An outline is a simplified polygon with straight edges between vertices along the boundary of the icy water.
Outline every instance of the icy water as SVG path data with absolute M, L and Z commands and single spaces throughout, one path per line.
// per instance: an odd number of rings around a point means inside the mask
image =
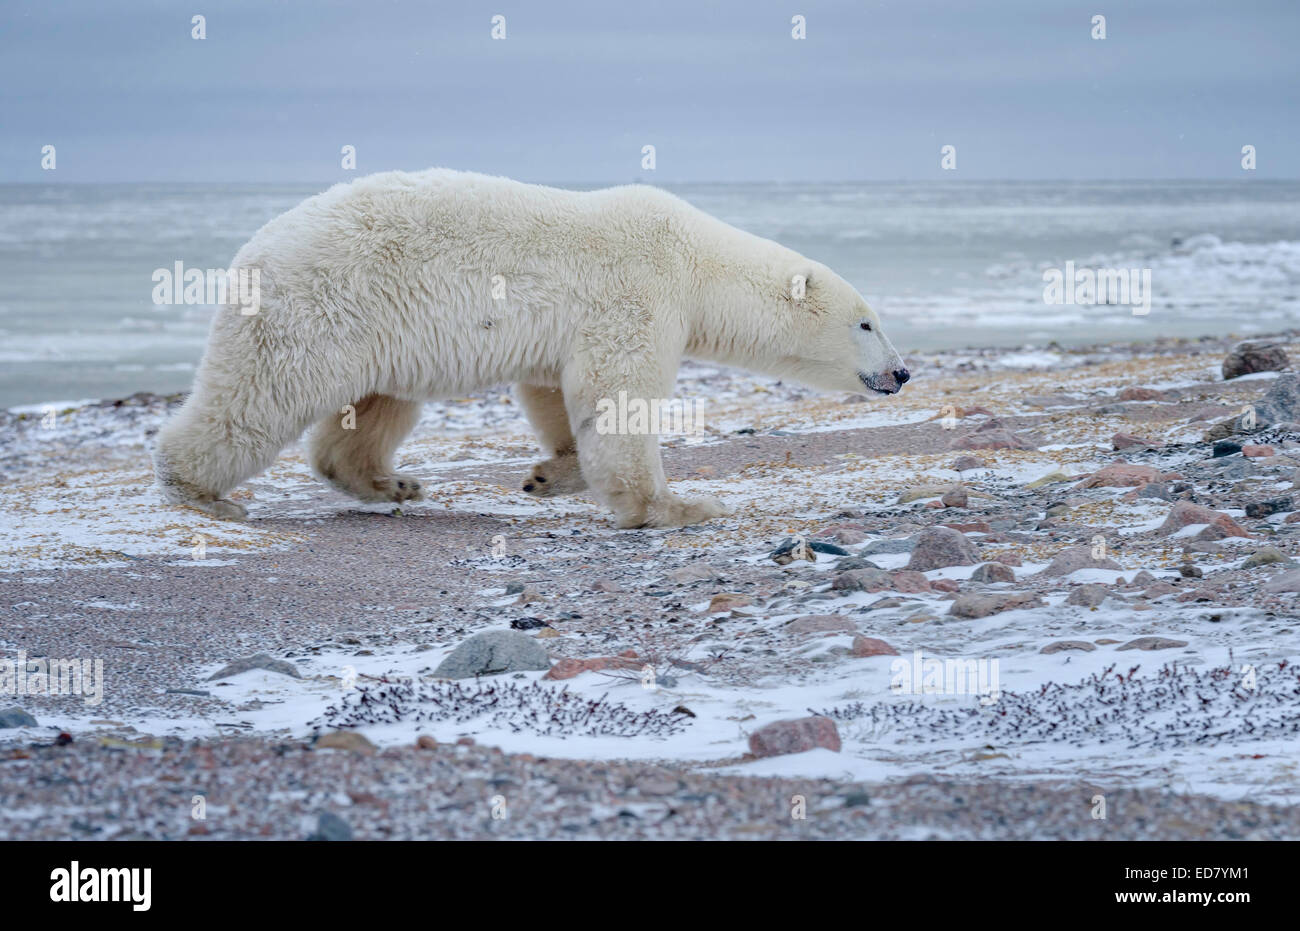
M 1075 344 L 1106 340 L 1233 332 L 1244 335 L 1275 330 L 1300 323 L 1300 182 L 1000 182 L 684 185 L 670 188 L 704 210 L 752 232 L 781 242 L 837 269 L 874 304 L 899 348 L 927 350 L 969 345 Z M 324 187 L 319 185 L 0 185 L 0 406 L 125 395 L 138 390 L 170 391 L 188 388 L 205 339 L 211 307 L 154 304 L 154 272 L 182 262 L 185 268 L 222 268 L 261 224 Z M 1151 312 L 1135 316 L 1131 306 L 1045 303 L 1043 271 L 1071 261 L 1079 268 L 1151 269 Z

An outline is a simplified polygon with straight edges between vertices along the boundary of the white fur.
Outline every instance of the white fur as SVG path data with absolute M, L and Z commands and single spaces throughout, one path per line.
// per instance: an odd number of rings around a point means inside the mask
M 681 500 L 666 488 L 656 436 L 600 435 L 592 425 L 600 398 L 670 398 L 682 356 L 715 360 L 833 390 L 897 390 L 901 361 L 861 296 L 829 269 L 777 244 L 727 226 L 666 192 L 642 185 L 576 193 L 475 174 L 436 169 L 417 173 L 389 172 L 335 186 L 269 222 L 235 256 L 233 267 L 261 269 L 261 312 L 248 317 L 234 302 L 217 313 L 191 397 L 160 433 L 155 459 L 158 481 L 169 499 L 235 518 L 243 509 L 223 496 L 271 464 L 281 449 L 313 424 L 312 463 L 323 479 L 364 500 L 401 500 L 420 495 L 419 481 L 392 473 L 392 453 L 416 421 L 420 403 L 513 382 L 549 458 L 529 477 L 535 494 L 591 489 L 614 511 L 620 526 L 678 526 L 725 513 L 714 499 Z M 356 405 L 356 430 L 342 429 L 344 405 Z M 795 275 L 808 279 L 803 299 L 791 297 Z

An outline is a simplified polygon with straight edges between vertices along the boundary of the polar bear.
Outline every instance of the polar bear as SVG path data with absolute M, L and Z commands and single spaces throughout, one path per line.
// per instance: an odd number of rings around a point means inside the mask
M 280 451 L 313 424 L 309 454 L 314 471 L 332 486 L 362 501 L 402 501 L 422 497 L 421 479 L 394 472 L 394 451 L 416 423 L 422 403 L 511 382 L 546 454 L 522 486 L 535 496 L 589 489 L 613 511 L 619 527 L 677 527 L 726 514 L 716 498 L 681 498 L 668 490 L 655 433 L 597 431 L 594 417 L 603 398 L 670 398 L 682 357 L 712 360 L 834 391 L 896 393 L 910 375 L 862 296 L 830 269 L 774 242 L 731 227 L 662 190 L 640 184 L 579 193 L 471 173 L 436 169 L 413 173 L 385 172 L 332 187 L 265 224 L 236 255 L 231 270 L 257 270 L 260 295 L 252 308 L 231 298 L 216 314 L 191 396 L 160 432 L 154 456 L 157 480 L 167 499 L 225 518 L 243 518 L 245 509 L 225 496 L 238 484 L 270 466 Z

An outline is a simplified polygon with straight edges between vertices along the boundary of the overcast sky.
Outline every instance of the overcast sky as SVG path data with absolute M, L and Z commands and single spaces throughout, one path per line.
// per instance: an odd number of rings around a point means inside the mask
M 1300 178 L 1300 3 L 1295 0 L 990 0 L 890 0 L 886 2 L 719 0 L 430 2 L 426 0 L 190 0 L 36 0 L 5 0 L 0 7 L 0 181 L 51 181 L 40 167 L 41 146 L 56 144 L 58 181 L 332 181 L 383 169 L 443 166 L 559 182 L 984 178 L 1240 178 L 1242 145 L 1257 147 L 1258 177 Z M 940 146 L 957 146 L 957 172 L 940 171 Z M 340 170 L 343 145 L 357 147 L 357 172 Z M 641 147 L 656 145 L 657 169 L 643 172 Z M 190 38 L 194 13 L 206 15 L 206 40 Z M 491 39 L 491 17 L 505 15 L 507 39 Z M 791 39 L 793 15 L 806 16 L 807 39 Z M 1106 39 L 1092 39 L 1092 15 L 1106 15 Z

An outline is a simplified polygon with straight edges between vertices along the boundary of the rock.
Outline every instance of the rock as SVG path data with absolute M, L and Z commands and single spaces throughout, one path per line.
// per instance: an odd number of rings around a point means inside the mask
M 252 656 L 237 660 L 209 677 L 206 681 L 213 681 L 226 678 L 256 669 L 261 669 L 296 678 L 302 678 L 296 668 L 286 661 L 277 659 L 268 653 L 259 653 Z
M 846 550 L 832 544 L 818 541 L 808 541 L 791 537 L 785 539 L 769 554 L 769 558 L 780 565 L 785 565 L 797 559 L 815 562 L 817 553 L 839 556 L 846 556 L 850 555 Z
M 667 573 L 667 577 L 673 581 L 684 584 L 699 581 L 712 581 L 720 578 L 719 572 L 705 563 L 699 561 L 674 569 Z
M 1190 424 L 1195 423 L 1209 421 L 1223 416 L 1232 412 L 1232 409 L 1223 405 L 1206 405 L 1196 409 L 1186 422 Z
M 1183 563 L 1178 568 L 1180 576 L 1184 578 L 1203 578 L 1203 571 L 1198 567 L 1189 563 Z
M 1079 651 L 1090 652 L 1096 649 L 1095 645 L 1086 641 L 1068 640 L 1062 640 L 1045 645 L 1039 652 L 1043 654 L 1048 654 L 1066 651 Z
M 868 539 L 862 531 L 854 529 L 839 529 L 834 534 L 834 538 L 837 543 L 844 545 L 857 545 L 863 543 Z
M 967 490 L 962 485 L 958 484 L 953 486 L 944 493 L 941 498 L 941 502 L 945 507 L 956 508 L 963 508 L 967 506 L 968 500 Z
M 850 570 L 838 573 L 832 582 L 832 589 L 838 591 L 857 591 L 874 592 L 892 589 L 893 581 L 890 573 L 880 569 L 863 568 Z
M 619 655 L 583 659 L 561 658 L 542 678 L 546 680 L 566 680 L 588 671 L 600 671 L 606 669 L 638 669 L 645 665 L 633 656 Z
M 948 445 L 951 450 L 1005 449 L 1036 449 L 1037 447 L 1018 435 L 1000 426 L 1000 421 L 990 420 L 975 430 L 956 438 Z
M 901 505 L 911 503 L 922 499 L 938 497 L 944 493 L 946 486 L 916 486 L 903 489 L 896 503 Z
M 786 624 L 785 628 L 787 632 L 798 634 L 825 633 L 854 633 L 856 628 L 852 620 L 842 615 L 808 615 L 796 619 Z
M 957 531 L 960 533 L 979 533 L 990 534 L 994 531 L 992 527 L 989 523 L 982 521 L 975 521 L 973 522 L 950 522 L 940 525 Z
M 1254 405 L 1255 423 L 1258 428 L 1300 419 L 1300 375 L 1293 373 L 1283 373 L 1277 377 L 1262 399 Z M 1248 416 L 1242 413 L 1233 422 L 1238 429 L 1247 429 L 1244 422 Z
M 1230 351 L 1222 363 L 1223 379 L 1228 380 L 1247 374 L 1270 371 L 1280 371 L 1288 367 L 1289 362 L 1286 350 L 1282 344 L 1273 340 L 1242 341 Z
M 513 604 L 519 606 L 540 602 L 545 599 L 537 589 L 528 586 L 525 586 Z
M 932 591 L 930 582 L 921 572 L 903 569 L 894 571 L 890 575 L 894 590 L 903 593 L 920 593 Z
M 992 561 L 1008 566 L 1014 567 L 1018 567 L 1022 566 L 1022 558 L 1017 554 L 1010 551 L 1003 551 L 1001 552 L 996 552 L 992 554 Z
M 314 750 L 332 749 L 369 755 L 376 753 L 377 747 L 363 735 L 358 732 L 341 730 L 329 732 L 319 736 L 312 746 Z
M 1118 570 L 1123 569 L 1119 564 L 1109 558 L 1095 559 L 1090 546 L 1079 545 L 1066 548 L 1056 555 L 1048 566 L 1039 574 L 1048 577 L 1062 577 L 1080 569 L 1091 568 L 1095 569 Z
M 1162 400 L 1166 397 L 1165 392 L 1145 387 L 1135 387 L 1124 388 L 1118 396 L 1118 400 L 1123 401 L 1155 401 Z
M 974 547 L 960 532 L 944 527 L 931 527 L 921 532 L 917 538 L 917 544 L 906 567 L 907 569 L 922 572 L 940 568 L 962 565 L 972 565 L 980 562 Z
M 1289 570 L 1275 575 L 1260 586 L 1261 590 L 1268 593 L 1300 592 L 1300 568 Z
M 1066 604 L 1076 606 L 1097 607 L 1104 601 L 1109 593 L 1105 585 L 1094 583 L 1080 586 L 1072 591 L 1066 600 Z
M 736 608 L 751 606 L 753 602 L 751 596 L 741 593 L 719 593 L 712 597 L 705 613 L 709 614 L 730 612 Z
M 823 716 L 814 716 L 805 718 L 777 721 L 766 725 L 750 734 L 749 741 L 750 751 L 759 758 L 803 752 L 817 748 L 825 748 L 838 753 L 842 747 L 834 720 Z
M 1263 445 L 1243 444 L 1241 451 L 1244 457 L 1251 458 L 1267 458 L 1276 455 L 1276 450 L 1271 446 Z
M 1243 562 L 1241 569 L 1249 569 L 1276 563 L 1281 563 L 1287 565 L 1296 565 L 1288 557 L 1275 547 L 1266 546 L 1257 550 Z
M 1181 501 L 1175 504 L 1166 520 L 1156 531 L 1157 535 L 1167 536 L 1177 532 L 1187 526 L 1198 524 L 1205 524 L 1218 528 L 1224 535 L 1249 538 L 1250 534 L 1241 527 L 1229 515 L 1189 502 Z
M 14 706 L 0 711 L 0 729 L 38 726 L 37 720 L 31 715 L 18 706 Z
M 890 538 L 871 542 L 860 551 L 859 555 L 865 556 L 910 553 L 915 549 L 917 542 L 914 538 Z
M 1217 472 L 1216 480 L 1239 480 L 1250 477 L 1258 471 L 1257 467 L 1252 460 L 1233 456 L 1207 460 L 1205 465 Z
M 548 670 L 551 664 L 546 649 L 533 638 L 522 632 L 510 630 L 493 630 L 476 634 L 459 644 L 433 672 L 435 678 L 457 679 L 529 670 Z
M 840 571 L 844 571 L 858 569 L 877 569 L 882 568 L 870 560 L 860 557 L 855 556 L 842 559 L 835 564 L 835 568 Z
M 988 464 L 984 459 L 974 456 L 964 455 L 959 457 L 948 467 L 952 470 L 960 472 L 976 469 L 988 468 Z
M 1161 445 L 1155 441 L 1122 432 L 1118 432 L 1111 437 L 1113 449 L 1117 451 L 1135 447 L 1153 447 Z
M 1025 487 L 1028 489 L 1035 489 L 1048 484 L 1070 481 L 1072 477 L 1063 472 L 1058 470 L 1049 473 L 1029 483 Z
M 1018 608 L 1040 606 L 1042 602 L 1035 593 L 1008 593 L 984 594 L 967 593 L 958 596 L 952 603 L 948 612 L 950 616 L 966 619 L 976 619 Z
M 1056 518 L 1066 516 L 1071 510 L 1067 504 L 1063 503 L 1058 503 L 1047 508 L 1044 513 L 1046 518 Z
M 600 579 L 591 584 L 591 591 L 603 593 L 621 593 L 625 591 L 619 584 L 611 580 L 605 579 Z
M 769 558 L 779 565 L 787 565 L 796 560 L 802 560 L 812 562 L 816 562 L 816 555 L 810 544 L 802 539 L 786 538 L 769 554 Z
M 1212 453 L 1212 458 L 1220 458 L 1233 455 L 1242 451 L 1242 445 L 1233 441 L 1221 440 L 1213 444 Z
M 855 637 L 850 651 L 852 656 L 859 657 L 867 657 L 881 655 L 899 655 L 895 649 L 883 640 L 859 635 Z
M 318 816 L 317 827 L 315 832 L 307 837 L 307 841 L 351 841 L 353 836 L 352 831 L 348 823 L 338 816 L 328 811 L 321 811 Z
M 1176 476 L 1167 475 L 1152 467 L 1132 464 L 1116 460 L 1077 484 L 1075 489 L 1083 489 L 1097 487 L 1137 487 L 1153 482 L 1168 480 Z
M 984 562 L 977 567 L 970 577 L 971 581 L 982 583 L 999 583 L 1015 581 L 1015 573 L 1011 568 L 999 562 Z
M 427 750 L 436 750 L 438 746 L 436 739 L 428 735 L 421 735 L 417 738 L 416 745 L 418 749 Z
M 1188 645 L 1187 641 L 1182 641 L 1153 636 L 1136 638 L 1116 648 L 1120 651 L 1135 650 L 1152 651 L 1183 647 Z
M 1283 513 L 1293 511 L 1293 499 L 1289 496 L 1262 501 L 1249 503 L 1245 507 L 1245 515 L 1249 518 L 1262 518 L 1277 513 Z
M 938 579 L 931 582 L 931 589 L 936 592 L 953 593 L 959 592 L 960 587 L 957 581 L 952 579 Z
M 1134 587 L 1142 587 L 1150 585 L 1156 581 L 1156 577 L 1151 572 L 1144 570 L 1140 570 L 1134 577 L 1131 584 Z
M 1141 486 L 1134 491 L 1129 493 L 1135 499 L 1155 499 L 1167 501 L 1172 501 L 1172 496 L 1166 484 L 1162 482 L 1152 482 Z

